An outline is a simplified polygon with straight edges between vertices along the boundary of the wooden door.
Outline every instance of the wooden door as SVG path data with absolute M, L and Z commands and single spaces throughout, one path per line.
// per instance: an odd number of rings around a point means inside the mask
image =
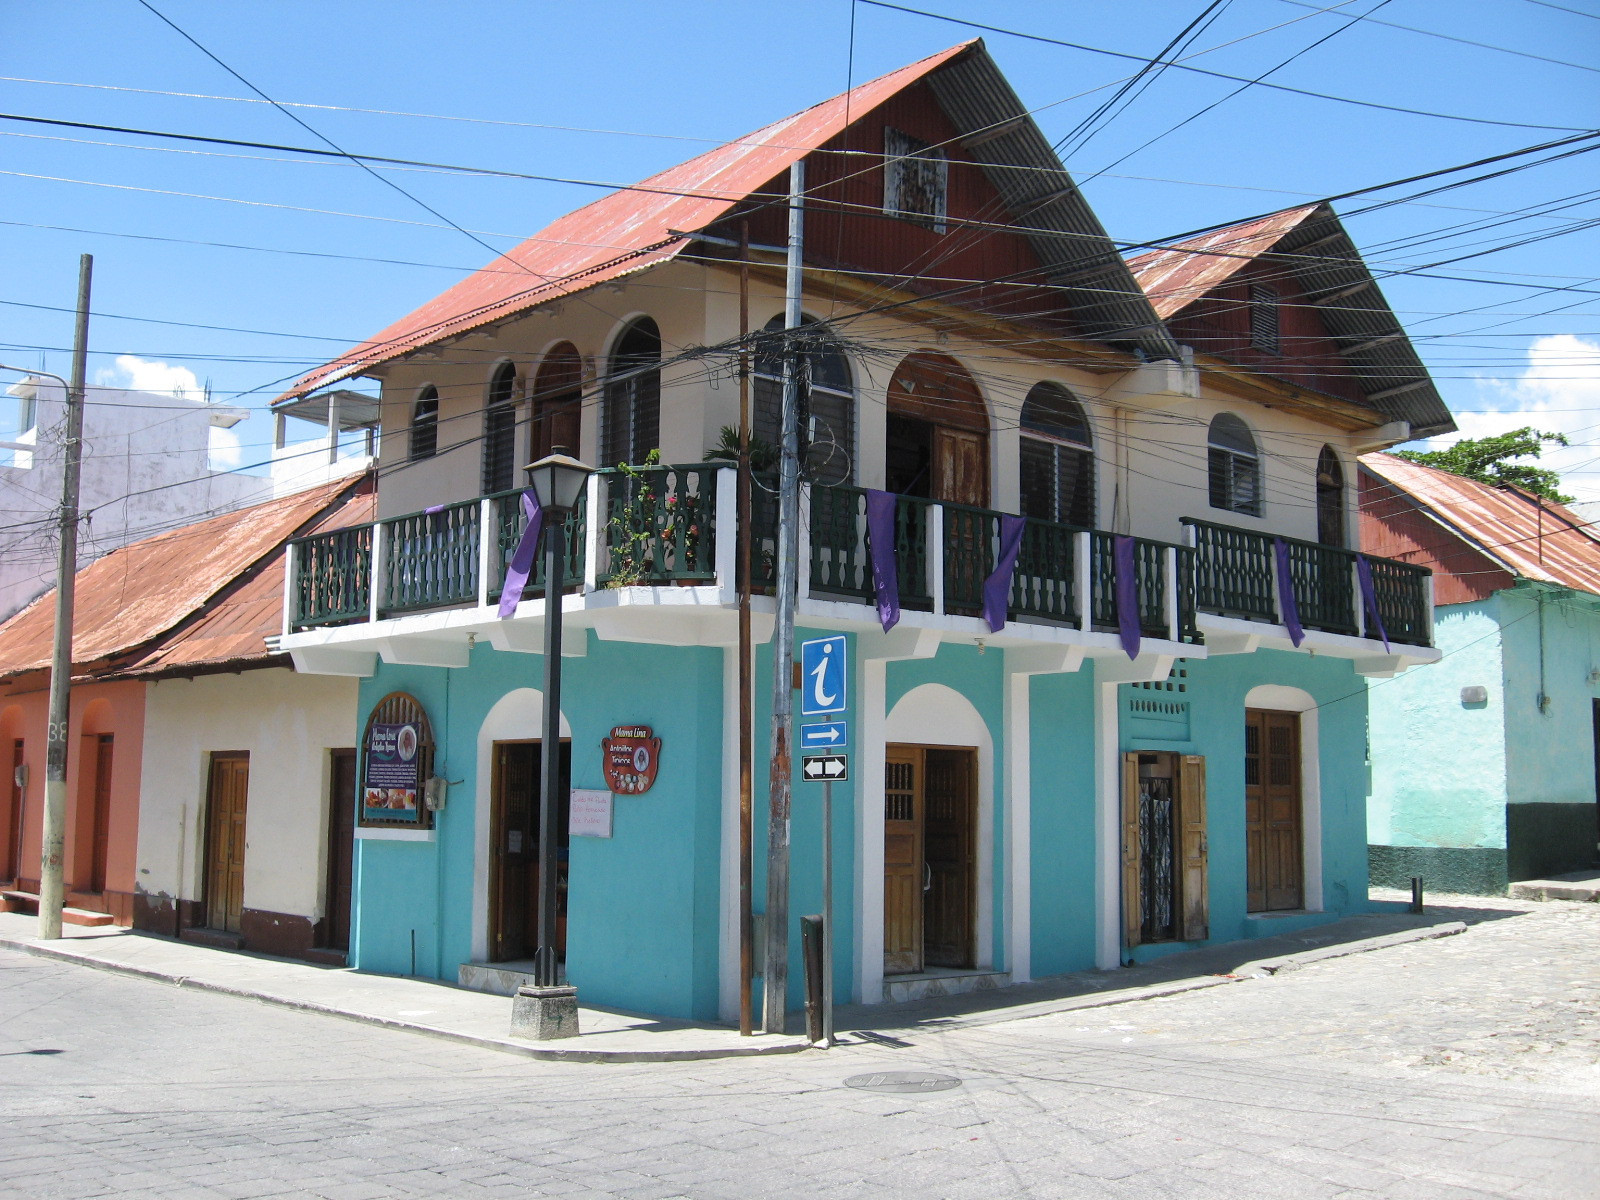
M 884 972 L 890 974 L 920 972 L 923 968 L 923 891 L 924 887 L 922 753 L 919 747 L 888 746 L 885 766 L 884 911 Z
M 92 757 L 80 760 L 80 771 L 93 770 L 91 801 L 92 807 L 92 835 L 88 891 L 99 895 L 106 890 L 111 799 L 111 776 L 114 734 L 100 734 L 86 737 L 82 750 Z
M 489 928 L 490 957 L 494 962 L 531 959 L 538 947 L 539 858 L 539 799 L 542 765 L 542 745 L 539 741 L 496 742 L 492 799 Z M 556 950 L 564 956 L 565 947 L 568 829 L 570 817 L 570 742 L 561 742 L 563 794 L 569 802 L 557 810 L 557 873 Z
M 975 964 L 974 925 L 976 754 L 972 749 L 926 748 L 923 753 L 923 861 L 925 865 L 923 901 L 923 948 L 925 965 L 971 969 Z
M 1293 910 L 1303 908 L 1302 830 L 1299 717 L 1297 713 L 1250 709 L 1246 711 L 1245 799 L 1246 803 L 1247 908 L 1248 912 Z
M 20 876 L 25 795 L 24 789 L 17 783 L 17 777 L 24 764 L 24 740 L 14 738 L 10 760 L 10 768 L 5 784 L 10 801 L 3 828 L 0 832 L 6 838 L 3 865 L 4 879 L 15 885 Z
M 1204 757 L 1160 752 L 1127 752 L 1123 756 L 1122 809 L 1122 889 L 1123 941 L 1128 946 L 1173 940 L 1200 941 L 1208 939 L 1208 845 Z
M 939 425 L 933 432 L 933 499 L 978 507 L 987 507 L 989 498 L 988 461 L 988 439 L 985 433 Z
M 326 928 L 325 945 L 330 949 L 349 950 L 353 894 L 353 850 L 357 787 L 356 752 L 353 748 L 332 750 L 330 768 L 328 872 L 325 911 Z
M 207 927 L 236 934 L 241 930 L 249 762 L 248 753 L 212 755 L 207 811 L 205 898 Z

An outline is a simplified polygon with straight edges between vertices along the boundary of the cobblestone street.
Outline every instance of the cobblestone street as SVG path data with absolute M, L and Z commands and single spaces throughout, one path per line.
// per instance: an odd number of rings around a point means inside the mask
M 627 1065 L 546 1063 L 0 951 L 0 1057 L 5 1058 L 0 1193 L 21 1197 L 311 1196 L 342 1200 L 408 1195 L 686 1197 L 810 1196 L 1267 1197 L 1583 1197 L 1600 1195 L 1600 905 L 1469 901 L 1469 931 L 1174 997 L 969 1028 L 925 1027 L 898 1037 L 905 1045 L 860 1043 L 777 1058 Z M 927 1094 L 881 1094 L 843 1086 L 847 1076 L 890 1069 L 948 1073 L 961 1086 Z

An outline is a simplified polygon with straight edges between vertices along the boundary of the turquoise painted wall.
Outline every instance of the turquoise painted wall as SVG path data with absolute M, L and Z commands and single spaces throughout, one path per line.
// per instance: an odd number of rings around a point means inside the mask
M 1588 674 L 1600 665 L 1600 613 L 1578 595 L 1539 597 L 1519 591 L 1502 591 L 1494 597 L 1504 645 L 1505 801 L 1511 804 L 1592 804 L 1596 798 L 1592 701 L 1598 693 Z M 1542 709 L 1537 700 L 1542 690 L 1547 699 Z
M 722 652 L 715 649 L 662 647 L 590 639 L 588 656 L 565 661 L 563 710 L 572 731 L 574 787 L 603 788 L 599 740 L 617 724 L 649 724 L 663 740 L 661 773 L 650 793 L 616 800 L 612 839 L 573 838 L 570 852 L 567 971 L 587 1003 L 696 1018 L 715 1017 L 717 1009 L 717 942 L 721 804 Z M 542 685 L 542 656 L 500 653 L 480 644 L 465 671 L 384 666 L 361 689 L 362 719 L 378 698 L 396 689 L 411 691 L 427 706 L 440 747 L 437 771 L 454 782 L 433 843 L 358 842 L 357 899 L 351 958 L 362 969 L 404 974 L 411 969 L 410 945 L 416 931 L 416 972 L 453 981 L 459 964 L 471 961 L 476 841 L 486 835 L 487 812 L 478 813 L 477 742 L 479 730 L 494 703 L 516 688 Z
M 1444 656 L 1438 663 L 1410 669 L 1394 679 L 1367 681 L 1371 719 L 1372 794 L 1369 809 L 1369 839 L 1375 846 L 1504 848 L 1508 742 L 1504 731 L 1508 704 L 1533 708 L 1533 697 L 1509 695 L 1502 673 L 1501 606 L 1495 597 L 1484 601 L 1436 609 L 1435 639 Z M 1484 685 L 1489 697 L 1483 704 L 1462 704 L 1462 687 Z
M 1147 719 L 1129 717 L 1127 697 L 1164 697 L 1171 694 L 1123 687 L 1121 745 L 1123 751 L 1146 749 L 1205 755 L 1207 763 L 1209 942 L 1227 942 L 1322 922 L 1367 908 L 1366 813 L 1368 774 L 1365 753 L 1367 691 L 1347 660 L 1272 650 L 1186 662 L 1186 697 L 1189 703 L 1189 741 L 1152 737 Z M 1322 860 L 1322 913 L 1298 917 L 1252 918 L 1246 911 L 1246 860 L 1244 790 L 1244 711 L 1249 690 L 1264 683 L 1291 686 L 1307 692 L 1317 704 Z M 1172 942 L 1134 948 L 1130 957 L 1141 962 L 1192 944 Z
M 1095 900 L 1096 896 L 1094 686 L 1090 668 L 1071 673 L 1034 676 L 1030 682 L 1031 751 L 1030 756 L 1031 790 L 1031 968 L 1035 977 L 1087 969 L 1095 966 Z

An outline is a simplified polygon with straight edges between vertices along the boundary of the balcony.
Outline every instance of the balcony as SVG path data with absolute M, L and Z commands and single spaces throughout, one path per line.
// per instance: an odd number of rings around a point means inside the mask
M 467 645 L 481 636 L 502 649 L 536 651 L 545 606 L 542 557 L 513 619 L 501 621 L 493 608 L 524 525 L 519 492 L 512 491 L 298 539 L 291 544 L 282 644 L 306 670 L 369 674 L 375 652 L 389 661 L 465 666 Z M 723 465 L 699 464 L 601 470 L 567 523 L 565 619 L 608 638 L 680 644 L 732 644 L 737 593 L 735 471 Z M 1070 648 L 1076 657 L 1125 658 L 1119 637 L 1115 537 L 1106 532 L 1028 519 L 1010 586 L 1007 625 L 993 635 L 982 619 L 982 590 L 996 563 L 1002 513 L 902 496 L 895 512 L 896 565 L 904 628 L 924 632 L 923 645 L 976 638 L 1001 648 L 1043 643 Z M 1133 539 L 1134 584 L 1141 640 L 1151 656 L 1196 657 L 1290 644 L 1279 608 L 1273 537 L 1187 519 L 1188 545 Z M 1371 661 L 1375 675 L 1432 659 L 1430 582 L 1425 569 L 1369 557 L 1377 608 L 1391 647 L 1386 653 L 1359 591 L 1356 553 L 1284 538 L 1299 619 L 1317 652 Z M 820 485 L 802 488 L 800 619 L 804 625 L 865 630 L 877 628 L 864 488 Z M 776 499 L 757 488 L 752 513 L 752 582 L 757 615 L 770 614 L 776 555 Z

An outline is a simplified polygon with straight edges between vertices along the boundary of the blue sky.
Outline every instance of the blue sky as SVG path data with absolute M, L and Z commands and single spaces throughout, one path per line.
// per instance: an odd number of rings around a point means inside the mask
M 918 57 L 979 34 L 1052 141 L 1070 133 L 1138 63 L 850 0 L 547 3 L 149 0 L 163 15 L 274 99 L 295 103 L 298 117 L 348 151 L 628 183 Z M 201 146 L 0 120 L 0 361 L 67 374 L 78 254 L 96 256 L 91 376 L 103 382 L 169 387 L 209 382 L 216 399 L 263 407 L 290 378 L 421 303 L 488 259 L 483 248 L 356 167 L 258 151 L 195 153 Z M 1142 242 L 1600 127 L 1600 5 L 1593 0 L 1387 0 L 1228 0 L 1184 53 L 1187 65 L 1252 79 L 1293 57 L 1269 81 L 1352 100 L 1443 114 L 1429 117 L 1251 87 L 1170 68 L 1065 159 L 1113 238 Z M 1349 226 L 1468 434 L 1531 424 L 1568 431 L 1575 446 L 1548 461 L 1565 471 L 1569 491 L 1600 500 L 1600 229 L 1565 230 L 1600 218 L 1600 154 L 1585 154 L 1349 219 Z M 0 0 L 8 52 L 0 68 L 0 112 L 297 145 L 316 144 L 301 127 L 252 93 L 137 0 Z M 1206 0 L 1111 4 L 933 0 L 910 7 L 1122 54 L 1152 55 L 1208 7 Z M 507 247 L 599 193 L 571 186 L 408 170 L 389 178 L 492 245 Z M 238 426 L 233 461 L 247 466 L 267 458 L 271 421 L 260 415 Z M 1430 264 L 1530 238 L 1531 243 L 1439 267 Z M 1531 205 L 1563 206 L 1532 218 L 1520 215 Z

